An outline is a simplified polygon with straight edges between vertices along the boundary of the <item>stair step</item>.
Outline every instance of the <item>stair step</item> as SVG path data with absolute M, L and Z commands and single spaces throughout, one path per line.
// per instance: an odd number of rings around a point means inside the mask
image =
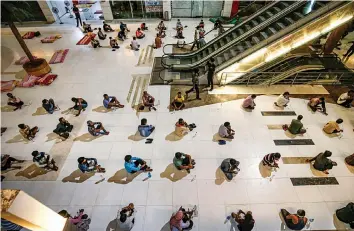
M 228 50 L 230 51 L 232 57 L 235 57 L 237 55 L 237 51 L 233 49 Z
M 297 19 L 302 19 L 304 17 L 301 13 L 297 12 L 294 12 L 294 16 L 295 15 L 299 18 Z
M 263 39 L 260 40 L 264 40 L 268 38 L 269 36 L 264 32 L 260 32 L 260 36 L 261 35 Z
M 272 27 L 268 27 L 268 32 L 269 30 L 270 34 L 275 34 L 278 32 Z
M 286 8 L 289 7 L 289 4 L 283 1 L 279 3 L 281 4 L 280 5 L 284 7 L 282 8 Z
M 251 22 L 255 28 L 258 24 L 258 22 L 256 20 L 251 20 Z
M 278 13 L 283 10 L 281 10 L 281 9 L 277 7 L 273 7 L 274 10 Z
M 257 37 L 256 36 L 252 36 L 252 40 L 254 44 L 260 43 L 260 39 Z
M 285 27 L 285 25 L 283 23 L 279 22 L 276 23 L 276 24 L 280 29 L 284 29 Z
M 265 17 L 260 15 L 261 16 L 257 16 L 261 19 L 261 22 L 263 22 L 267 19 Z
M 290 25 L 294 23 L 295 21 L 292 19 L 288 17 L 285 17 L 285 21 Z
M 266 11 L 266 13 L 269 17 L 273 17 L 273 13 L 269 12 L 271 11 Z
M 245 42 L 247 49 L 251 48 L 252 46 L 252 45 L 249 41 L 245 41 Z

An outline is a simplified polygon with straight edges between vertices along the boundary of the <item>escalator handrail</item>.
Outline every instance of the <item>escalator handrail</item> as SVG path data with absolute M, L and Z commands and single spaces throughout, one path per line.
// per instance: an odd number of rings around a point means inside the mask
M 161 60 L 161 64 L 164 68 L 169 69 L 170 67 L 171 66 L 167 64 L 163 61 L 165 57 L 168 57 L 168 55 L 164 55 L 166 54 L 162 55 Z
M 234 19 L 239 17 L 239 14 L 247 10 L 257 2 L 260 2 L 257 0 L 255 0 L 249 4 L 245 7 L 243 8 L 239 11 L 233 16 L 229 19 L 223 23 L 221 24 L 227 24 L 233 20 Z M 274 1 L 266 1 L 263 7 L 264 7 Z

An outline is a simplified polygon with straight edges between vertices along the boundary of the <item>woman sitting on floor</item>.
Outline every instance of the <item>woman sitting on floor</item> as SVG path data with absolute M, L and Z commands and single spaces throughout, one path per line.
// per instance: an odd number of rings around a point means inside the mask
M 141 39 L 145 37 L 145 35 L 141 29 L 139 27 L 136 32 L 136 38 Z
M 93 48 L 101 47 L 100 42 L 97 40 L 93 38 L 95 37 L 91 37 L 91 44 Z
M 159 37 L 159 33 L 157 33 L 156 36 L 155 40 L 155 44 L 154 48 L 161 48 L 162 46 L 162 40 L 160 36 Z
M 313 167 L 317 170 L 324 172 L 325 174 L 329 174 L 328 170 L 333 168 L 333 166 L 337 166 L 337 163 L 327 158 L 330 157 L 332 154 L 333 153 L 327 150 L 323 153 L 318 154 L 315 158 L 309 159 L 306 161 L 309 162 L 315 161 L 313 165 Z
M 167 28 L 165 26 L 163 21 L 162 21 L 158 24 L 158 28 L 157 26 L 158 30 L 166 30 Z
M 26 139 L 30 140 L 34 139 L 36 134 L 39 130 L 40 129 L 36 126 L 32 128 L 31 128 L 27 125 L 23 124 L 19 124 L 18 126 L 20 129 L 19 131 L 22 136 Z

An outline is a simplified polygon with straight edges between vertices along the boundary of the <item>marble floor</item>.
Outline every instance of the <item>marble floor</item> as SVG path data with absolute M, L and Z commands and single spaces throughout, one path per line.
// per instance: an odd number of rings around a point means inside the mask
M 262 117 L 261 111 L 274 110 L 273 103 L 275 96 L 261 96 L 256 99 L 257 107 L 252 113 L 240 109 L 242 99 L 170 113 L 168 109 L 170 94 L 170 86 L 149 86 L 148 91 L 160 101 L 157 111 L 136 113 L 127 102 L 133 75 L 150 73 L 152 67 L 138 66 L 139 52 L 126 49 L 131 40 L 125 41 L 115 53 L 109 49 L 93 49 L 89 46 L 74 45 L 84 36 L 78 28 L 67 26 L 53 26 L 39 29 L 44 36 L 60 33 L 64 37 L 51 44 L 41 44 L 38 38 L 25 41 L 33 54 L 49 60 L 56 49 L 70 49 L 64 63 L 51 65 L 53 72 L 59 76 L 50 86 L 36 86 L 32 88 L 16 88 L 13 93 L 25 101 L 33 103 L 17 112 L 1 112 L 1 126 L 9 128 L 1 138 L 1 153 L 29 160 L 33 150 L 49 152 L 57 145 L 55 140 L 47 141 L 47 136 L 55 127 L 59 118 L 63 116 L 70 122 L 77 124 L 73 132 L 77 137 L 87 133 L 86 120 L 99 121 L 111 132 L 109 136 L 100 137 L 89 142 L 73 141 L 63 161 L 62 167 L 56 179 L 46 180 L 27 179 L 23 177 L 19 180 L 2 182 L 1 187 L 23 190 L 55 211 L 65 209 L 74 215 L 82 207 L 92 219 L 90 231 L 116 230 L 115 219 L 119 208 L 132 202 L 137 206 L 136 224 L 132 231 L 163 231 L 171 215 L 179 206 L 198 206 L 198 217 L 194 218 L 195 231 L 220 231 L 233 230 L 229 223 L 224 223 L 226 216 L 239 209 L 252 211 L 256 222 L 254 231 L 273 231 L 284 230 L 279 215 L 280 207 L 294 212 L 299 208 L 305 209 L 308 217 L 314 219 L 308 230 L 335 230 L 339 226 L 332 220 L 335 210 L 354 200 L 354 174 L 344 165 L 344 158 L 354 152 L 353 109 L 346 109 L 328 103 L 328 116 L 311 113 L 306 106 L 306 100 L 293 98 L 288 109 L 304 115 L 303 121 L 308 131 L 303 138 L 313 139 L 315 146 L 275 146 L 272 139 L 289 139 L 282 130 L 269 130 L 267 125 L 289 123 L 292 117 Z M 339 185 L 293 186 L 290 177 L 314 177 L 308 164 L 280 164 L 280 169 L 270 177 L 265 177 L 260 173 L 259 164 L 263 156 L 271 152 L 280 152 L 283 157 L 310 157 L 329 149 L 338 165 L 329 174 L 338 180 Z M 2 59 L 8 60 L 2 68 L 2 80 L 14 79 L 21 67 L 11 64 L 24 54 L 14 38 L 9 32 L 3 29 L 1 37 Z M 88 109 L 77 118 L 56 112 L 52 115 L 33 116 L 44 98 L 53 98 L 63 111 L 71 106 L 71 97 L 82 97 L 88 101 Z M 123 157 L 128 154 L 146 159 L 154 170 L 150 179 L 143 181 L 147 174 L 141 174 L 130 182 L 116 183 L 123 168 Z M 64 180 L 77 170 L 77 159 L 81 156 L 96 158 L 108 171 L 104 174 L 97 174 L 80 183 Z M 173 156 L 176 151 L 190 153 L 197 163 L 196 168 L 179 180 L 168 175 Z M 240 161 L 240 173 L 230 182 L 220 181 L 217 170 L 223 158 L 232 157 Z M 134 134 L 142 118 L 147 118 L 148 122 L 156 126 L 156 130 L 152 135 L 154 139 L 153 144 L 147 144 L 143 141 L 132 141 L 128 137 Z M 166 140 L 166 136 L 171 133 L 179 117 L 197 125 L 196 131 L 175 142 Z M 10 139 L 18 135 L 18 123 L 39 126 L 40 130 L 34 142 L 5 143 Z M 224 121 L 229 121 L 236 132 L 235 139 L 222 147 L 212 140 L 214 135 Z M 102 105 L 103 93 L 116 96 L 127 107 L 112 112 L 102 113 L 92 110 Z M 326 137 L 321 130 L 324 124 L 339 117 L 343 119 L 344 132 L 342 139 Z M 152 44 L 157 21 L 147 24 L 150 28 L 145 39 L 138 41 L 143 48 Z M 186 20 L 181 22 L 189 26 L 185 31 L 186 41 L 193 41 L 193 27 L 199 20 Z M 166 23 L 168 28 L 165 44 L 173 42 L 175 20 Z M 140 24 L 131 22 L 128 25 L 132 31 Z M 2 92 L 1 103 L 6 105 L 6 95 Z M 154 51 L 156 56 L 162 56 L 162 48 Z M 212 23 L 206 22 L 206 29 L 212 28 Z M 22 32 L 39 28 L 21 28 Z M 212 32 L 207 40 L 212 39 Z M 104 177 L 104 182 L 97 183 Z M 107 40 L 101 44 L 109 44 Z

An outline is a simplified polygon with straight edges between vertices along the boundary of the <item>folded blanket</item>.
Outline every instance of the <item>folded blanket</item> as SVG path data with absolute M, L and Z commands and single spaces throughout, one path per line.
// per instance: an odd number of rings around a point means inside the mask
M 57 78 L 57 75 L 56 74 L 48 73 L 43 76 L 39 77 L 36 82 L 36 84 L 44 86 L 48 86 L 49 85 Z
M 53 36 L 46 37 L 43 39 L 41 39 L 41 42 L 44 43 L 52 43 L 56 40 L 61 38 L 63 36 L 59 35 L 57 35 Z
M 67 49 L 63 50 L 59 50 L 54 53 L 50 61 L 49 60 L 49 64 L 53 64 L 60 63 L 64 62 L 66 56 L 69 50 L 70 49 Z
M 91 39 L 92 36 L 93 38 L 97 35 L 93 33 L 91 33 L 89 34 L 84 36 L 76 45 L 88 45 L 90 43 Z
M 17 83 L 19 82 L 15 80 L 11 80 L 9 81 L 1 81 L 1 92 L 7 92 L 11 91 L 15 88 Z
M 22 81 L 17 84 L 18 87 L 22 87 L 26 88 L 33 87 L 36 83 L 36 82 L 39 78 L 39 77 L 32 75 L 28 75 L 24 77 Z
M 29 61 L 30 61 L 28 57 L 26 56 L 24 56 L 19 59 L 20 60 L 15 61 L 15 65 L 22 65 L 28 62 Z M 36 59 L 38 58 L 36 56 L 32 56 Z
M 27 32 L 26 34 L 21 37 L 24 39 L 31 39 L 35 37 L 35 32 Z

